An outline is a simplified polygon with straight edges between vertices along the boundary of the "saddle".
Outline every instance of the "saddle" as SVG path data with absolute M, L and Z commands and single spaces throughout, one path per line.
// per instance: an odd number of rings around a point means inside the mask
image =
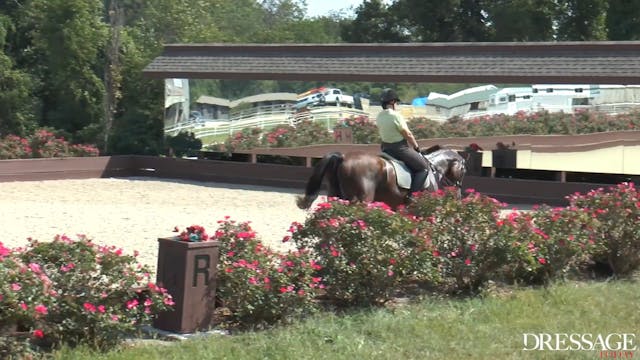
M 379 156 L 394 168 L 396 176 L 396 180 L 398 187 L 406 190 L 410 189 L 413 174 L 409 168 L 401 161 L 382 151 Z M 425 182 L 421 188 L 424 190 L 434 191 L 438 190 L 437 172 L 435 168 L 429 163 L 428 175 Z

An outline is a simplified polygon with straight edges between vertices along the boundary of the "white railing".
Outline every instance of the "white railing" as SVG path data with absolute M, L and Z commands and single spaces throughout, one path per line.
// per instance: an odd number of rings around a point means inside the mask
M 231 135 L 235 132 L 246 128 L 257 127 L 262 129 L 269 128 L 284 124 L 295 126 L 302 121 L 309 120 L 326 124 L 328 131 L 332 131 L 333 127 L 337 121 L 352 116 L 370 116 L 366 111 L 349 108 L 334 106 L 314 108 L 308 111 L 295 113 L 289 108 L 284 108 L 278 105 L 270 106 L 270 111 L 260 111 L 249 111 L 236 114 L 228 120 L 220 120 L 208 119 L 181 123 L 165 128 L 165 134 L 170 135 L 175 135 L 182 131 L 193 132 L 196 138 L 202 138 L 221 135 Z
M 528 109 L 519 109 L 519 111 L 523 111 L 526 113 L 530 113 L 542 111 L 557 112 L 561 111 L 568 112 L 583 111 L 587 110 L 611 115 L 628 112 L 636 109 L 640 109 L 640 103 L 612 103 L 608 104 L 586 105 L 575 105 L 570 107 L 559 105 L 547 105 L 533 106 Z M 469 112 L 461 116 L 464 119 L 469 119 L 479 117 L 496 115 L 501 114 L 506 114 L 507 110 L 486 110 L 484 111 L 477 111 Z

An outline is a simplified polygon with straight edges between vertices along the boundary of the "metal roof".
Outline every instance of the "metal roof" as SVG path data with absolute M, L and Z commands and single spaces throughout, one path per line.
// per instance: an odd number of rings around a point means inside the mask
M 249 96 L 238 99 L 231 102 L 229 106 L 234 107 L 242 103 L 271 102 L 296 102 L 297 98 L 297 94 L 295 93 L 277 92 L 279 93 L 267 93 Z
M 640 41 L 607 42 L 532 42 L 510 43 L 415 43 L 393 44 L 180 44 L 166 45 L 162 54 L 153 60 L 143 71 L 146 76 L 158 78 L 194 78 L 272 80 L 337 81 L 480 83 L 539 83 L 640 84 Z
M 426 103 L 426 106 L 437 106 L 445 108 L 450 109 L 460 106 L 470 104 L 476 102 L 489 101 L 491 95 L 495 94 L 499 90 L 497 89 L 493 89 L 483 90 L 475 92 L 463 94 L 459 96 L 451 97 L 447 98 L 439 97 L 433 99 L 429 98 Z
M 201 95 L 197 100 L 196 103 L 212 105 L 227 107 L 230 107 L 230 101 L 227 99 L 210 96 L 205 95 Z
M 242 103 L 273 102 L 289 102 L 294 103 L 297 99 L 297 93 L 292 93 L 279 92 L 277 93 L 268 93 L 249 96 L 232 101 L 227 99 L 204 95 L 202 95 L 197 99 L 196 103 L 221 106 L 232 108 Z

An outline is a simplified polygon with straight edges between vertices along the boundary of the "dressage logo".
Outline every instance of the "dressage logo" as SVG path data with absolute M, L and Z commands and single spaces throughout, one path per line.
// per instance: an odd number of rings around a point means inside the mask
M 635 333 L 616 333 L 602 334 L 580 333 L 523 333 L 523 351 L 595 351 L 597 358 L 608 359 L 632 359 L 639 348 Z

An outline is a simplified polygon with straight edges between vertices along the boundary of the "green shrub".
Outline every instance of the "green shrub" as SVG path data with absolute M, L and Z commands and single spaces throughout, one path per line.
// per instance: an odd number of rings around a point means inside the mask
M 416 224 L 420 233 L 427 237 L 433 246 L 436 263 L 447 290 L 453 291 L 474 292 L 486 281 L 495 277 L 502 267 L 509 259 L 513 240 L 501 233 L 497 224 L 502 204 L 494 199 L 475 192 L 471 189 L 467 190 L 467 196 L 461 200 L 457 199 L 457 188 L 449 188 L 432 193 L 424 192 L 415 198 L 415 202 L 404 211 L 421 219 Z
M 296 128 L 289 125 L 278 125 L 277 127 L 264 134 L 261 145 L 267 147 L 286 147 L 291 146 L 294 135 Z
M 540 267 L 542 277 L 546 279 L 565 278 L 571 274 L 576 274 L 584 271 L 585 266 L 590 264 L 594 255 L 603 251 L 603 244 L 596 240 L 594 231 L 598 225 L 597 221 L 593 218 L 589 212 L 583 209 L 567 207 L 563 208 L 553 208 L 546 206 L 534 209 L 530 214 L 522 214 L 521 217 L 526 217 L 529 222 L 533 232 L 539 235 L 536 239 L 536 246 L 543 249 L 542 257 L 545 266 Z
M 595 259 L 608 264 L 616 275 L 628 275 L 640 267 L 640 214 L 640 197 L 633 183 L 622 183 L 607 189 L 601 188 L 593 190 L 585 194 L 575 194 L 569 197 L 570 205 L 588 212 L 598 223 L 593 237 L 593 241 L 601 241 L 600 251 L 595 255 Z
M 231 321 L 237 326 L 260 326 L 289 320 L 295 317 L 307 314 L 315 310 L 313 299 L 319 286 L 320 279 L 313 276 L 314 264 L 305 251 L 290 252 L 283 254 L 273 252 L 259 241 L 248 223 L 238 223 L 228 218 L 219 222 L 219 227 L 212 238 L 219 241 L 220 259 L 218 267 L 217 294 L 222 304 L 231 314 Z
M 64 138 L 60 137 L 45 129 L 41 129 L 26 138 L 10 135 L 0 139 L 0 160 L 5 159 L 49 158 L 54 157 L 66 157 L 75 156 L 79 157 L 94 156 L 99 156 L 99 151 L 95 146 L 83 144 L 70 144 Z
M 375 144 L 380 142 L 380 139 L 376 123 L 367 116 L 351 116 L 350 118 L 346 118 L 338 121 L 334 128 L 334 131 L 339 128 L 347 127 L 352 129 L 352 135 L 353 143 L 360 144 Z
M 32 240 L 27 248 L 12 253 L 2 259 L 0 275 L 0 298 L 8 300 L 1 303 L 2 322 L 31 332 L 34 341 L 55 346 L 63 344 L 73 345 L 81 343 L 103 349 L 113 346 L 126 336 L 133 334 L 141 324 L 149 324 L 154 314 L 169 308 L 173 303 L 169 294 L 151 282 L 149 269 L 137 263 L 135 256 L 123 255 L 121 249 L 99 246 L 82 236 L 75 242 L 64 236 L 58 236 L 51 242 L 42 243 Z
M 190 132 L 181 132 L 174 136 L 165 136 L 165 151 L 167 155 L 172 155 L 177 157 L 190 156 L 190 157 L 197 156 L 199 151 L 202 147 L 202 141 L 195 137 L 194 133 Z
M 251 128 L 246 128 L 239 131 L 225 141 L 223 149 L 229 153 L 231 153 L 236 150 L 242 150 L 251 149 L 259 147 L 261 143 L 262 133 L 262 129 L 255 127 Z
M 385 303 L 402 282 L 410 277 L 428 281 L 435 280 L 435 272 L 432 266 L 432 249 L 430 244 L 418 236 L 411 219 L 393 212 L 385 204 L 379 203 L 362 204 L 332 199 L 319 204 L 317 210 L 302 224 L 294 223 L 291 228 L 292 234 L 291 239 L 300 250 L 310 250 L 316 262 L 321 268 L 318 273 L 322 277 L 327 297 L 342 304 L 363 305 Z

